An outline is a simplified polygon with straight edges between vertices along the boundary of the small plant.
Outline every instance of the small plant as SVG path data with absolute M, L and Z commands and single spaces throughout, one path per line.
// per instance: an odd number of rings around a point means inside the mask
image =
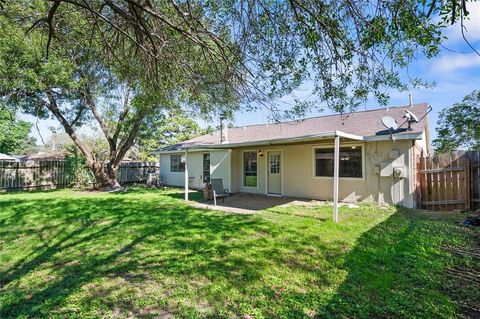
M 80 153 L 77 147 L 72 144 L 68 149 L 68 154 L 65 159 L 66 163 L 65 168 L 66 173 L 70 181 L 70 186 L 76 188 L 82 188 L 93 185 L 94 179 L 93 175 L 86 165 L 84 156 Z

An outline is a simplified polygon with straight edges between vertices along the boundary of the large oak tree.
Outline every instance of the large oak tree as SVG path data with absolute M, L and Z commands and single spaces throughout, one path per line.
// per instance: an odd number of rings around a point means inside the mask
M 119 187 L 116 177 L 119 164 L 134 142 L 141 127 L 148 119 L 165 110 L 177 109 L 184 105 L 200 109 L 204 112 L 234 104 L 237 99 L 235 78 L 231 77 L 228 69 L 234 64 L 224 63 L 211 50 L 209 58 L 203 54 L 201 45 L 170 30 L 160 28 L 155 36 L 165 38 L 163 47 L 158 47 L 155 63 L 144 60 L 138 53 L 138 44 L 127 38 L 114 38 L 119 35 L 105 26 L 99 26 L 91 20 L 89 12 L 65 5 L 55 9 L 55 21 L 49 21 L 44 25 L 41 17 L 45 14 L 50 17 L 52 9 L 47 2 L 16 1 L 4 5 L 0 25 L 3 31 L 0 40 L 0 92 L 8 106 L 41 117 L 52 116 L 56 118 L 85 157 L 88 166 L 95 176 L 97 188 Z M 99 129 L 108 143 L 109 158 L 107 162 L 97 156 L 79 135 L 78 128 L 92 123 Z M 50 39 L 51 32 L 50 23 L 55 25 L 54 35 Z
M 131 146 L 147 117 L 161 110 L 187 106 L 199 114 L 216 114 L 234 109 L 241 105 L 251 108 L 265 106 L 277 112 L 275 99 L 291 92 L 307 79 L 313 81 L 315 94 L 333 110 L 343 112 L 354 109 L 372 93 L 382 104 L 387 103 L 389 89 L 406 89 L 408 84 L 423 85 L 422 79 L 410 79 L 408 83 L 403 82 L 399 72 L 420 54 L 430 57 L 436 55 L 443 40 L 441 29 L 451 23 L 462 22 L 468 13 L 466 1 L 381 0 L 377 1 L 251 0 L 247 1 L 227 0 L 35 0 L 2 1 L 0 64 L 0 94 L 6 103 L 40 117 L 52 113 L 85 156 L 99 187 L 118 186 L 115 179 L 118 164 Z M 77 135 L 77 128 L 93 120 L 104 134 L 109 146 L 110 157 L 107 165 L 97 159 Z M 289 110 L 288 114 L 301 114 L 310 105 L 300 102 Z

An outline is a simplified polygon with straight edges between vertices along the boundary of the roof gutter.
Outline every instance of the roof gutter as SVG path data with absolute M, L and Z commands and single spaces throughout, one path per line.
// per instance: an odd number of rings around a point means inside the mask
M 349 139 L 360 141 L 364 140 L 364 137 L 360 136 L 339 131 L 331 131 L 329 132 L 323 132 L 319 134 L 308 135 L 292 138 L 283 138 L 268 140 L 248 142 L 238 143 L 219 144 L 213 145 L 198 145 L 184 146 L 180 149 L 226 149 L 242 147 L 255 146 L 266 146 L 273 145 L 290 144 L 294 143 L 312 141 L 320 139 L 331 138 L 338 136 Z
M 402 140 L 418 140 L 422 139 L 422 132 L 413 132 L 409 133 L 401 133 L 393 134 L 395 141 Z M 373 135 L 375 136 L 370 136 L 364 137 L 364 141 L 368 142 L 379 141 L 386 141 L 391 140 L 389 135 Z
M 337 136 L 347 139 L 358 141 L 372 142 L 373 141 L 386 141 L 390 140 L 390 135 L 361 136 L 340 131 L 330 131 L 328 132 L 323 132 L 318 134 L 308 135 L 292 138 L 282 138 L 270 140 L 236 143 L 215 144 L 209 145 L 204 144 L 192 145 L 185 145 L 176 150 L 170 150 L 166 151 L 158 150 L 153 153 L 156 154 L 160 154 L 177 153 L 186 149 L 199 151 L 203 150 L 220 149 L 227 149 L 254 146 L 268 146 L 297 143 L 302 142 L 314 141 L 319 139 L 334 138 Z M 395 140 L 403 140 L 422 139 L 422 133 L 415 132 L 417 133 L 406 133 L 394 134 Z
M 239 143 L 217 144 L 210 145 L 206 144 L 190 145 L 183 146 L 177 150 L 173 151 L 162 151 L 160 150 L 156 151 L 157 154 L 162 153 L 169 153 L 178 152 L 186 149 L 197 150 L 220 149 L 225 149 L 242 147 L 255 146 L 265 146 L 272 145 L 289 144 L 301 142 L 305 142 L 312 141 L 325 138 L 333 138 L 336 136 L 338 136 L 358 141 L 363 141 L 363 136 L 356 135 L 343 132 L 339 131 L 333 131 L 329 132 L 325 132 L 318 134 L 307 135 L 291 138 L 278 138 L 278 139 Z

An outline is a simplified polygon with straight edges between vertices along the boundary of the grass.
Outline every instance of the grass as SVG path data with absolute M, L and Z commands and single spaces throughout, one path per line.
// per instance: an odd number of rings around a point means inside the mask
M 257 176 L 244 176 L 244 186 L 247 187 L 251 187 L 256 188 L 257 186 Z
M 363 205 L 358 208 L 340 207 L 340 224 L 331 223 L 331 207 L 275 207 L 255 215 L 236 215 L 197 209 L 187 206 L 179 199 L 183 196 L 176 190 L 151 190 L 138 189 L 125 193 L 92 193 L 68 190 L 31 193 L 0 194 L 0 318 L 50 317 L 55 318 L 140 317 L 145 318 L 172 317 L 263 318 L 373 318 L 446 318 L 475 316 L 480 298 L 480 230 L 458 225 L 463 215 L 452 213 L 445 214 Z

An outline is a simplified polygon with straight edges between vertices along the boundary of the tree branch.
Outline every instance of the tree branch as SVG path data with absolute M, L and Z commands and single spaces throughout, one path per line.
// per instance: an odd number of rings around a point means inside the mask
M 128 136 L 125 140 L 120 147 L 115 160 L 113 164 L 118 165 L 126 154 L 133 144 L 138 134 L 139 129 L 146 115 L 144 111 L 139 114 L 132 127 Z
M 119 134 L 120 134 L 125 119 L 129 112 L 129 100 L 130 88 L 128 85 L 124 98 L 124 107 L 122 112 L 119 117 L 115 132 L 114 133 L 112 138 L 115 144 L 117 143 Z
M 72 140 L 84 155 L 86 157 L 87 163 L 91 166 L 93 166 L 95 162 L 95 157 L 89 147 L 83 143 L 77 135 L 72 126 L 68 122 L 63 115 L 59 109 L 52 89 L 47 89 L 46 93 L 49 103 L 45 103 L 47 108 L 49 109 L 58 120 L 63 127 L 66 133 L 70 136 Z
M 84 92 L 85 100 L 87 106 L 90 110 L 98 123 L 105 137 L 109 143 L 110 144 L 112 144 L 113 140 L 109 134 L 108 129 L 106 126 L 97 109 L 91 93 L 89 89 L 87 87 Z
M 61 3 L 59 0 L 54 0 L 54 2 L 48 13 L 48 15 L 46 19 L 46 21 L 48 25 L 48 37 L 46 47 L 46 56 L 48 60 L 49 55 L 49 51 L 51 42 L 54 35 L 54 29 L 53 22 L 54 16 Z

